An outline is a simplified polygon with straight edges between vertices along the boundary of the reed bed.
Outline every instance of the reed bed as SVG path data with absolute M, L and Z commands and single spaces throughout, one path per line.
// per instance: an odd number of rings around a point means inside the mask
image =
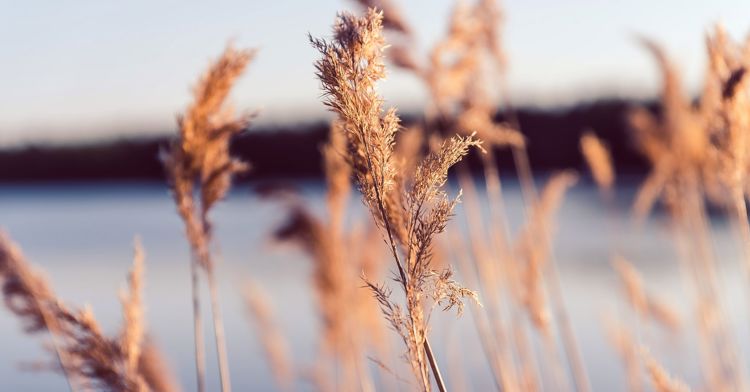
M 247 313 L 279 390 L 296 390 L 302 385 L 320 391 L 440 390 L 473 388 L 459 356 L 483 356 L 497 391 L 590 391 L 589 374 L 572 325 L 555 254 L 556 214 L 581 175 L 572 169 L 552 174 L 538 191 L 521 125 L 508 96 L 507 71 L 510 62 L 502 44 L 503 10 L 494 0 L 458 2 L 448 22 L 445 35 L 427 51 L 418 47 L 419 39 L 396 3 L 383 0 L 360 0 L 361 13 L 340 13 L 334 18 L 331 38 L 307 37 L 318 54 L 313 73 L 320 83 L 323 104 L 334 114 L 327 143 L 320 147 L 326 187 L 325 206 L 316 210 L 294 192 L 273 191 L 273 198 L 287 213 L 285 222 L 269 230 L 275 242 L 295 245 L 310 261 L 311 295 L 319 323 L 314 364 L 300 362 L 275 318 L 278 311 L 257 281 L 243 287 Z M 701 377 L 694 390 L 743 391 L 750 389 L 737 331 L 732 331 L 707 210 L 710 205 L 719 206 L 732 221 L 750 278 L 750 222 L 747 215 L 750 119 L 747 68 L 750 63 L 750 41 L 735 43 L 719 25 L 706 36 L 707 70 L 699 100 L 693 100 L 683 92 L 678 67 L 655 41 L 640 36 L 637 41 L 655 60 L 663 78 L 658 111 L 634 106 L 627 117 L 636 144 L 653 167 L 633 200 L 632 217 L 643 222 L 658 204 L 666 212 L 684 286 L 690 293 L 691 314 L 685 317 L 652 290 L 647 277 L 613 248 L 611 270 L 619 278 L 624 311 L 604 318 L 614 357 L 619 356 L 627 384 L 612 387 L 634 391 L 689 391 L 690 387 L 663 364 L 644 331 L 653 327 L 665 334 L 695 333 Z M 226 340 L 219 298 L 212 209 L 229 193 L 233 177 L 251 166 L 231 154 L 231 140 L 248 128 L 253 114 L 237 114 L 227 102 L 231 90 L 256 53 L 228 46 L 193 87 L 193 101 L 177 119 L 177 136 L 161 155 L 165 174 L 190 252 L 196 390 L 232 391 Z M 47 336 L 52 360 L 38 365 L 63 373 L 70 391 L 177 391 L 181 389 L 148 332 L 143 302 L 144 254 L 136 240 L 133 267 L 121 296 L 123 322 L 117 334 L 106 335 L 88 308 L 70 308 L 58 298 L 43 275 L 26 261 L 19 248 L 6 234 L 0 234 L 0 276 L 5 304 L 27 333 Z M 391 68 L 409 72 L 421 81 L 429 94 L 421 119 L 405 129 L 395 108 L 388 108 L 377 87 Z M 618 186 L 609 146 L 588 129 L 580 140 L 581 155 L 607 206 L 614 212 Z M 482 353 L 454 352 L 462 347 L 432 333 L 431 318 L 435 310 L 471 313 Z M 500 154 L 511 154 L 523 195 L 523 225 L 512 231 L 496 161 Z M 207 386 L 200 281 L 207 282 L 220 384 Z M 349 212 L 353 183 L 370 215 L 360 219 Z M 481 176 L 474 177 L 464 159 L 472 155 L 481 166 Z M 454 176 L 461 189 L 449 196 L 449 174 Z M 466 231 L 450 220 L 457 211 Z M 412 374 L 405 380 L 400 373 L 404 368 Z M 450 351 L 450 359 L 437 354 Z

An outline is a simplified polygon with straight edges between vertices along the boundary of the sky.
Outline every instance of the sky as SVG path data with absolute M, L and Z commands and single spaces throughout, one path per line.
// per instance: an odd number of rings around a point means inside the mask
M 30 1 L 0 0 L 0 144 L 73 141 L 162 133 L 174 129 L 174 118 L 189 101 L 190 87 L 212 58 L 218 55 L 230 40 L 238 47 L 259 48 L 259 54 L 237 86 L 231 100 L 238 109 L 260 110 L 259 123 L 304 123 L 325 116 L 312 64 L 318 55 L 308 44 L 307 35 L 327 36 L 337 11 L 358 8 L 346 0 L 205 1 L 147 0 L 111 1 L 100 0 Z M 750 30 L 750 0 L 505 0 L 506 23 L 503 39 L 510 62 L 509 80 L 512 97 L 516 103 L 550 106 L 565 105 L 602 96 L 648 97 L 656 94 L 659 76 L 649 55 L 635 43 L 634 34 L 642 34 L 661 42 L 680 67 L 687 88 L 696 89 L 704 69 L 704 33 L 716 22 L 721 22 L 735 38 L 743 38 Z M 444 0 L 397 0 L 417 35 L 420 50 L 425 53 L 443 33 L 454 1 Z M 411 75 L 393 71 L 380 87 L 388 102 L 406 109 L 420 107 L 426 96 L 425 88 Z

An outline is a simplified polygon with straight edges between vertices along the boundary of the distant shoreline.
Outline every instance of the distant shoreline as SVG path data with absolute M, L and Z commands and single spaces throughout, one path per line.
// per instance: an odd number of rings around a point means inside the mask
M 158 152 L 169 144 L 169 135 L 155 137 L 133 138 L 119 140 L 47 145 L 38 144 L 0 149 L 0 183 L 119 181 L 162 181 L 164 177 Z M 620 173 L 643 174 L 649 166 L 634 148 L 631 136 L 624 119 L 628 109 L 640 102 L 617 99 L 597 101 L 560 109 L 521 108 L 517 111 L 522 130 L 527 139 L 531 163 L 535 170 L 549 171 L 566 168 L 583 169 L 584 165 L 578 149 L 579 139 L 584 130 L 592 129 L 610 146 L 616 169 Z M 238 180 L 286 178 L 293 179 L 322 177 L 320 147 L 327 138 L 327 124 L 318 122 L 304 125 L 279 127 L 267 126 L 252 127 L 251 131 L 234 140 L 232 148 L 237 155 L 252 163 L 253 171 Z M 501 171 L 513 171 L 513 163 L 510 153 L 499 152 L 497 162 Z M 470 159 L 468 164 L 478 169 L 477 159 Z M 410 116 L 405 116 L 408 126 Z

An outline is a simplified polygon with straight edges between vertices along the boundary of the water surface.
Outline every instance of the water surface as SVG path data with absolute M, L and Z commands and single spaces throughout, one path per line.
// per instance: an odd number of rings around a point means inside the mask
M 146 295 L 148 330 L 166 354 L 186 390 L 194 390 L 192 331 L 188 248 L 170 197 L 163 184 L 126 183 L 112 184 L 0 185 L 0 224 L 21 245 L 28 259 L 43 269 L 59 295 L 71 304 L 90 304 L 107 333 L 116 333 L 121 318 L 117 294 L 131 264 L 133 236 L 140 235 L 147 254 Z M 663 218 L 657 217 L 637 227 L 627 216 L 627 206 L 634 187 L 623 187 L 614 206 L 605 207 L 595 189 L 585 183 L 572 190 L 560 211 L 554 243 L 555 258 L 560 270 L 565 298 L 595 390 L 624 390 L 626 383 L 618 357 L 608 342 L 601 318 L 605 314 L 632 320 L 608 261 L 615 252 L 625 255 L 645 274 L 648 287 L 678 306 L 686 323 L 691 323 L 691 292 L 684 288 L 672 242 L 672 236 Z M 282 205 L 257 198 L 247 186 L 240 186 L 215 210 L 216 236 L 220 254 L 218 270 L 233 382 L 237 391 L 274 389 L 270 373 L 239 296 L 244 282 L 250 278 L 260 283 L 270 295 L 283 332 L 294 349 L 294 362 L 307 367 L 315 362 L 317 323 L 314 298 L 310 290 L 310 264 L 301 251 L 269 243 L 270 231 L 285 219 Z M 0 312 L 0 375 L 6 390 L 25 391 L 63 390 L 66 386 L 59 374 L 20 372 L 20 365 L 49 358 L 40 347 L 41 337 L 23 335 L 18 320 L 3 308 Z M 459 357 L 473 389 L 485 390 L 493 385 L 470 316 L 435 315 L 431 336 L 449 380 L 454 376 L 447 366 Z M 748 349 L 747 328 L 747 292 L 739 266 L 738 250 L 728 223 L 714 218 L 714 244 L 721 263 L 722 294 L 730 305 L 730 317 L 745 353 Z M 653 351 L 675 373 L 694 383 L 700 379 L 692 333 L 670 334 L 656 328 L 645 328 L 640 332 Z M 514 231 L 523 221 L 523 206 L 518 186 L 510 180 L 505 185 L 506 209 Z M 323 186 L 312 181 L 298 184 L 311 208 L 319 212 L 324 204 Z M 217 372 L 209 345 L 208 385 L 217 385 Z M 355 216 L 368 218 L 355 198 L 351 203 Z M 466 228 L 460 210 L 454 224 Z M 298 389 L 310 389 L 310 385 L 300 381 Z

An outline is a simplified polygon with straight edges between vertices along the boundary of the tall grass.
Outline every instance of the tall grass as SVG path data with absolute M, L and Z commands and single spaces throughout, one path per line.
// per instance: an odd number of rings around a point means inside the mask
M 231 390 L 229 369 L 223 325 L 214 270 L 215 266 L 210 249 L 212 230 L 209 213 L 213 206 L 225 196 L 230 187 L 232 175 L 249 169 L 247 164 L 229 155 L 229 140 L 247 128 L 251 115 L 235 116 L 232 109 L 225 102 L 232 87 L 253 57 L 254 51 L 233 49 L 230 45 L 220 58 L 211 65 L 194 89 L 194 102 L 178 120 L 178 136 L 173 142 L 169 151 L 164 153 L 163 160 L 178 212 L 185 225 L 185 230 L 193 258 L 191 263 L 197 384 L 199 392 L 205 390 L 205 361 L 199 287 L 200 271 L 205 272 L 208 282 L 216 346 L 220 372 L 221 390 L 226 392 Z
M 143 282 L 144 260 L 140 246 L 136 241 L 134 265 L 128 279 L 128 290 L 122 292 L 123 320 L 119 333 L 114 336 L 105 335 L 95 318 L 91 309 L 86 307 L 78 309 L 69 307 L 57 297 L 41 274 L 28 264 L 18 247 L 4 233 L 0 237 L 0 275 L 3 281 L 3 292 L 6 305 L 24 324 L 24 330 L 29 333 L 47 332 L 51 338 L 59 369 L 65 374 L 70 390 L 74 391 L 94 389 L 108 391 L 177 391 L 167 368 L 163 366 L 158 352 L 150 342 L 144 338 L 144 324 L 141 291 Z
M 337 114 L 347 141 L 348 159 L 363 198 L 379 228 L 383 231 L 398 271 L 397 281 L 402 288 L 405 299 L 405 312 L 400 304 L 391 299 L 391 291 L 386 287 L 362 277 L 379 302 L 384 315 L 392 327 L 402 337 L 413 372 L 426 392 L 432 388 L 427 368 L 429 363 L 435 383 L 441 391 L 447 390 L 427 335 L 427 325 L 424 299 L 430 299 L 447 310 L 455 306 L 460 313 L 463 307 L 462 298 L 477 298 L 475 293 L 453 281 L 450 269 L 442 272 L 433 269 L 431 264 L 433 238 L 444 230 L 459 198 L 450 199 L 441 188 L 446 182 L 448 169 L 467 155 L 469 147 L 482 145 L 473 136 L 453 138 L 442 143 L 438 149 L 427 156 L 417 165 L 412 179 L 403 178 L 394 159 L 395 135 L 399 128 L 399 119 L 394 109 L 384 111 L 382 98 L 376 94 L 375 83 L 384 77 L 384 55 L 385 43 L 382 33 L 383 15 L 371 8 L 365 16 L 359 18 L 349 14 L 340 14 L 334 26 L 334 38 L 332 42 L 310 38 L 323 57 L 316 63 L 317 75 L 322 84 L 326 105 Z
M 321 85 L 323 104 L 336 115 L 321 154 L 327 189 L 324 209 L 315 210 L 294 194 L 275 194 L 287 212 L 287 220 L 272 230 L 275 240 L 295 244 L 311 259 L 311 294 L 320 325 L 314 366 L 301 365 L 280 329 L 270 301 L 257 283 L 248 283 L 244 291 L 247 310 L 279 389 L 293 391 L 304 378 L 317 390 L 363 391 L 405 389 L 446 391 L 449 385 L 463 385 L 459 360 L 439 358 L 435 347 L 449 344 L 431 334 L 430 319 L 435 309 L 471 312 L 488 369 L 498 391 L 591 390 L 589 377 L 570 318 L 555 255 L 556 213 L 580 175 L 570 169 L 552 174 L 538 191 L 521 126 L 508 95 L 508 59 L 502 43 L 503 11 L 495 1 L 459 2 L 449 18 L 445 36 L 424 51 L 407 19 L 392 1 L 361 0 L 362 14 L 341 13 L 335 19 L 331 38 L 308 38 L 319 56 L 313 70 Z M 710 203 L 722 207 L 733 223 L 750 277 L 750 222 L 747 215 L 750 115 L 747 71 L 750 43 L 734 43 L 720 26 L 706 36 L 707 71 L 699 100 L 692 100 L 682 89 L 678 67 L 655 41 L 640 37 L 638 41 L 654 58 L 663 78 L 658 112 L 635 106 L 627 116 L 636 143 L 653 167 L 633 200 L 633 217 L 643 221 L 659 203 L 666 209 L 684 283 L 691 293 L 692 316 L 684 319 L 659 295 L 634 265 L 612 250 L 612 268 L 619 277 L 626 317 L 606 317 L 605 328 L 624 366 L 629 390 L 685 391 L 690 389 L 679 375 L 672 375 L 649 348 L 643 332 L 650 324 L 671 334 L 695 332 L 703 391 L 747 391 L 746 364 L 728 320 L 730 313 L 724 293 L 707 210 Z M 218 292 L 211 211 L 229 192 L 233 176 L 250 167 L 230 153 L 230 140 L 248 128 L 252 114 L 236 114 L 226 100 L 256 52 L 228 47 L 193 87 L 193 101 L 177 120 L 177 135 L 162 156 L 167 179 L 190 251 L 196 384 L 199 391 L 216 389 L 207 385 L 200 285 L 204 277 L 208 285 L 221 391 L 231 391 L 228 355 Z M 18 247 L 4 233 L 0 237 L 0 274 L 6 306 L 22 323 L 26 333 L 47 333 L 56 369 L 65 375 L 70 390 L 171 391 L 180 390 L 154 343 L 148 337 L 143 301 L 144 257 L 138 242 L 127 286 L 121 293 L 123 323 L 116 335 L 105 335 L 90 310 L 67 307 L 39 272 L 27 263 Z M 404 130 L 396 108 L 388 108 L 377 88 L 390 66 L 408 71 L 421 80 L 429 94 L 422 119 Z M 592 177 L 611 209 L 618 194 L 614 166 L 607 144 L 587 130 L 579 145 Z M 497 160 L 499 154 L 512 154 L 523 195 L 524 223 L 514 232 L 510 227 Z M 369 213 L 369 218 L 358 222 L 349 212 L 352 179 Z M 475 151 L 483 174 L 477 180 L 463 160 Z M 392 351 L 401 352 L 412 379 L 402 380 Z M 463 232 L 449 224 L 462 199 Z M 450 197 L 445 186 L 452 171 L 462 189 Z M 392 347 L 384 326 L 395 332 L 403 347 Z M 446 363 L 456 380 L 446 381 Z

